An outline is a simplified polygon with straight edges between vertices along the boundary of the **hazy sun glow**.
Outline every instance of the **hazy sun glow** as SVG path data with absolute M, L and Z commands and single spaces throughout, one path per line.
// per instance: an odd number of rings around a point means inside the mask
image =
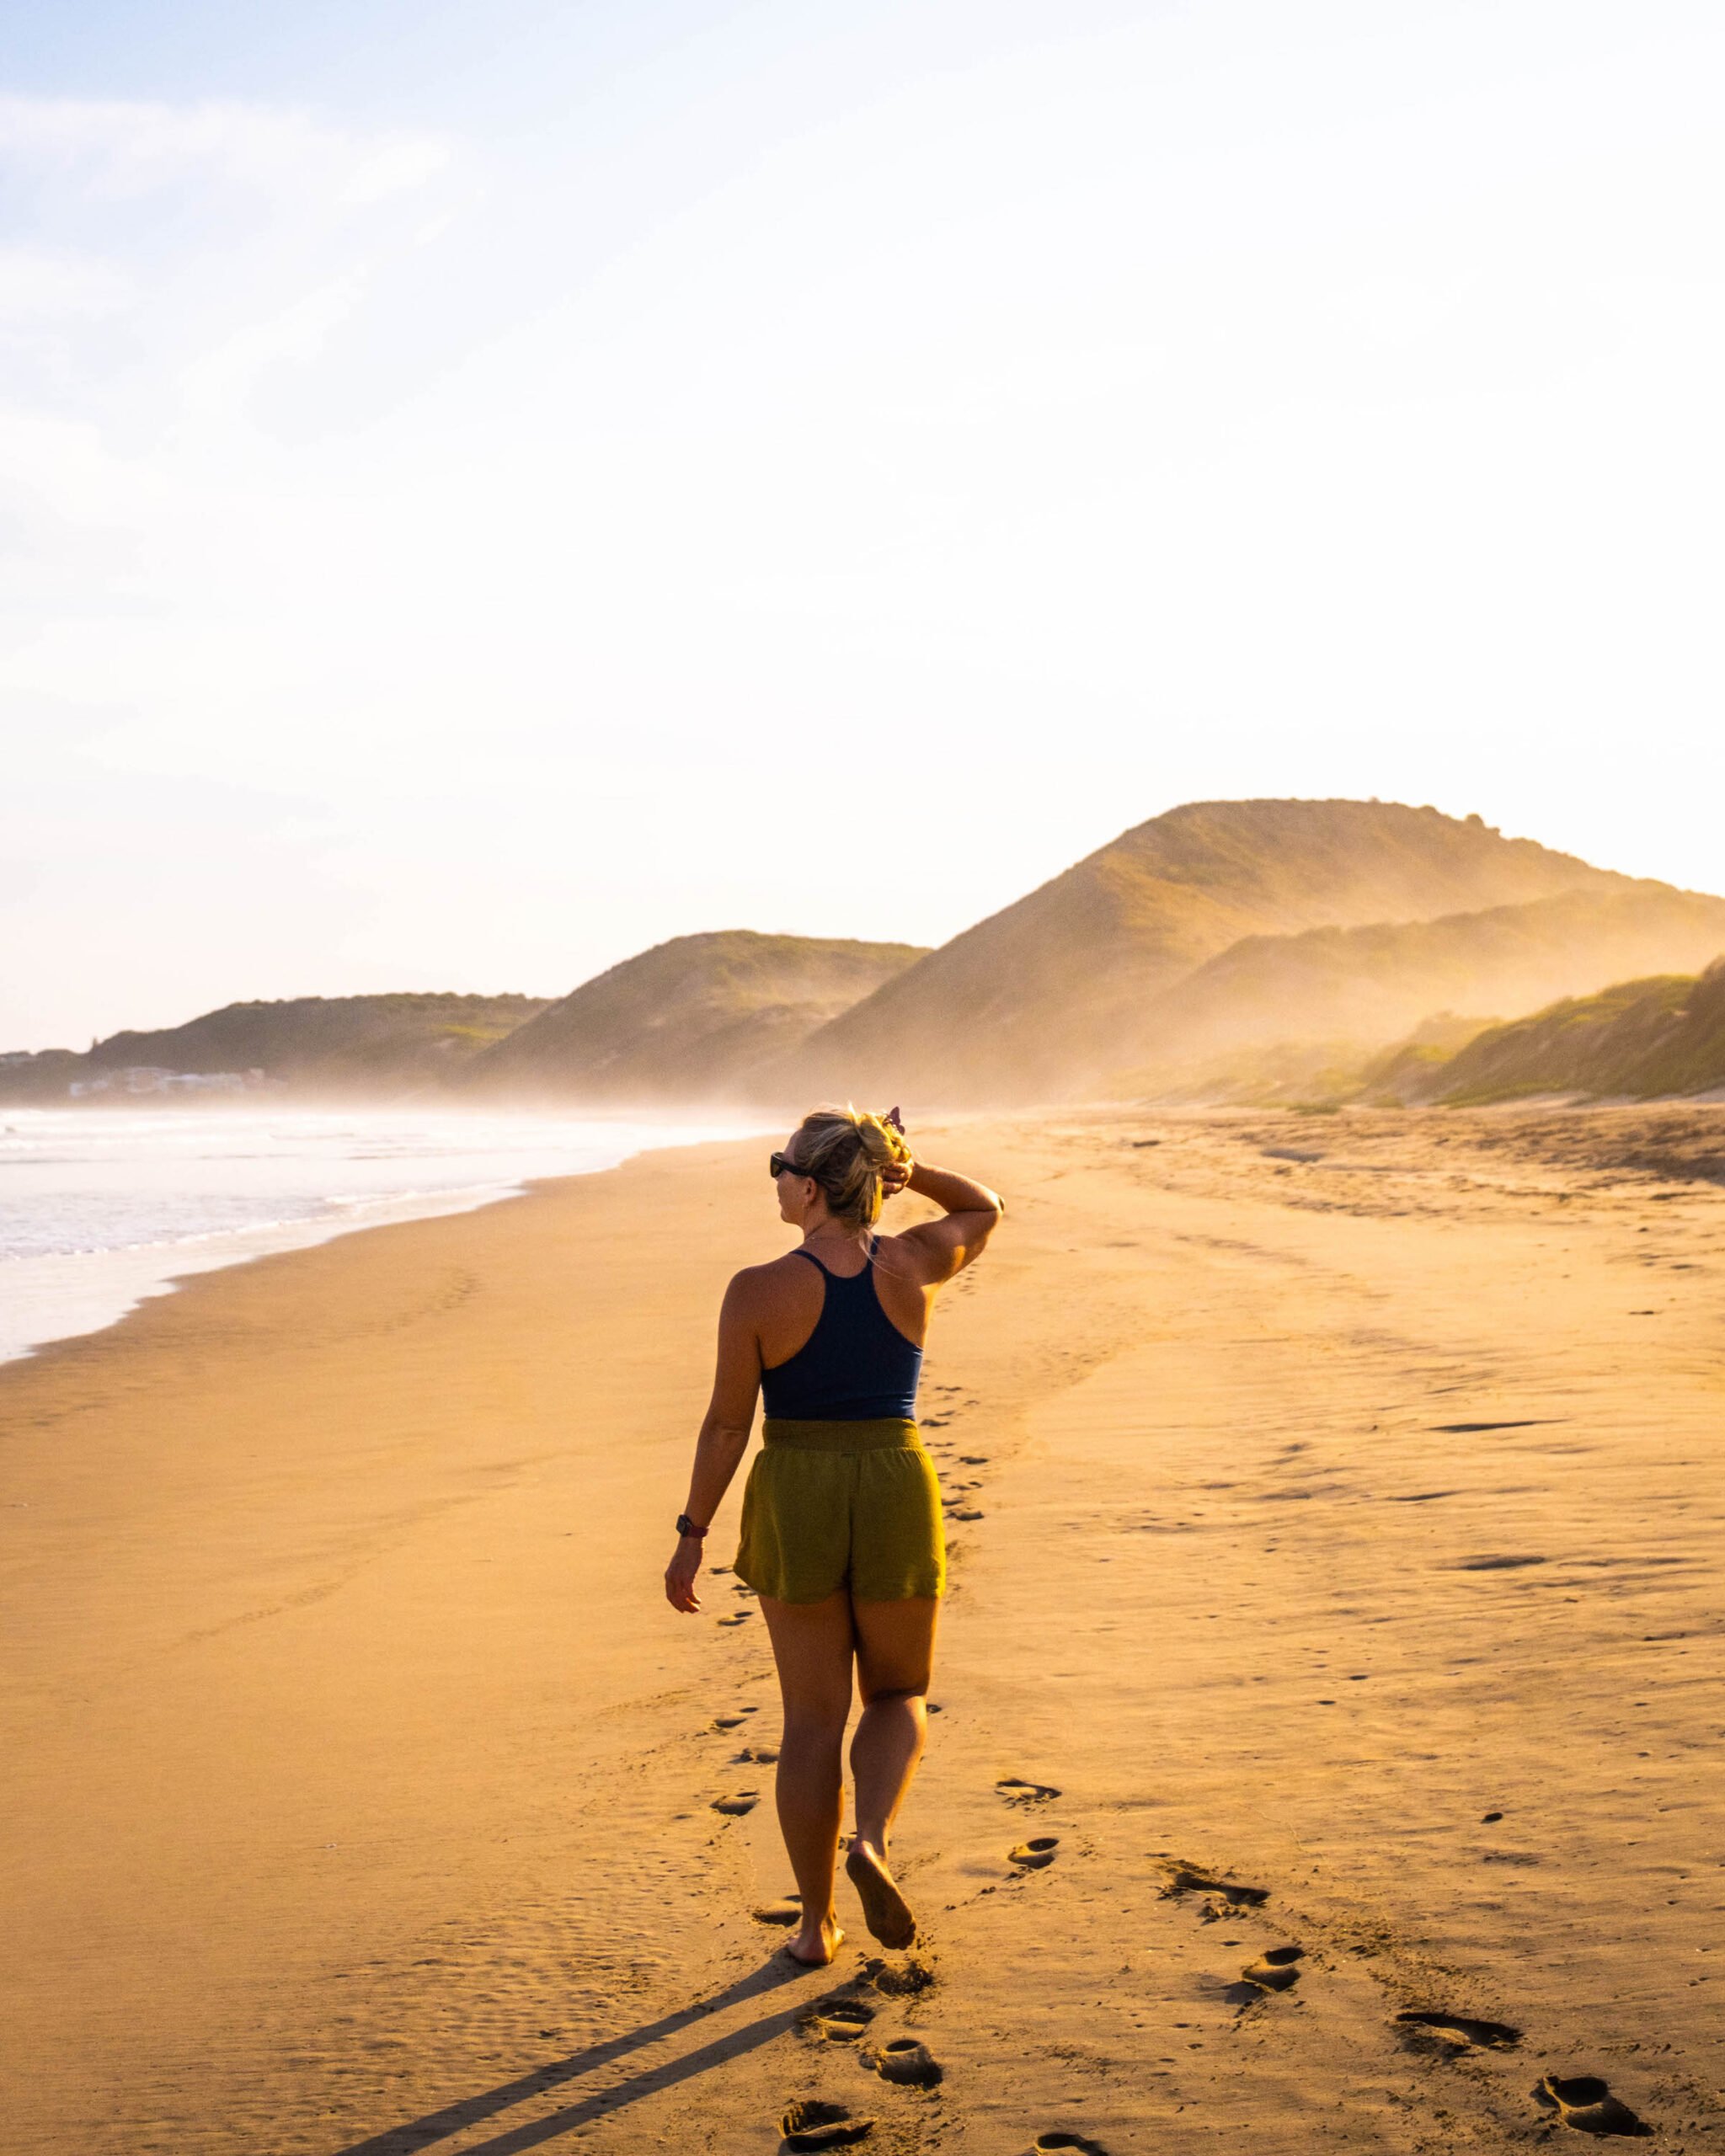
M 1226 795 L 1381 795 L 1468 813 L 1613 867 L 1717 889 L 1725 880 L 1719 830 L 1724 311 L 1715 229 L 1725 173 L 1717 113 L 1725 19 L 1701 4 L 1022 4 L 469 6 L 416 11 L 376 0 L 268 29 L 204 4 L 124 10 L 72 0 L 24 32 L 0 110 L 0 417 L 6 537 L 2 1048 L 63 1043 L 245 996 L 421 987 L 563 992 L 612 960 L 681 931 L 731 926 L 935 942 L 1175 802 Z

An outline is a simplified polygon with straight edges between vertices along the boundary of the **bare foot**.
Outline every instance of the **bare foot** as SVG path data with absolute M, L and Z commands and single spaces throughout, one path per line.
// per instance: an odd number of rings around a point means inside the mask
M 883 1852 L 860 1835 L 853 1838 L 846 1863 L 846 1874 L 858 1892 L 869 1931 L 879 1941 L 894 1950 L 909 1946 L 916 1938 L 916 1922 L 889 1870 Z
M 782 1950 L 791 1960 L 809 1968 L 824 1967 L 832 1962 L 846 1935 L 831 1913 L 814 1925 L 805 1921 L 793 1939 Z

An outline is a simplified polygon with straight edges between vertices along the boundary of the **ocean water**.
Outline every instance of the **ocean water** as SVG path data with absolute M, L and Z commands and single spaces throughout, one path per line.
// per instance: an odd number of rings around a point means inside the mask
M 744 1123 L 650 1123 L 494 1114 L 275 1111 L 237 1107 L 201 1109 L 0 1109 L 0 1360 L 15 1358 L 46 1342 L 100 1330 L 182 1277 L 306 1246 L 373 1225 L 467 1210 L 517 1191 L 531 1179 L 602 1171 L 644 1150 L 747 1134 Z

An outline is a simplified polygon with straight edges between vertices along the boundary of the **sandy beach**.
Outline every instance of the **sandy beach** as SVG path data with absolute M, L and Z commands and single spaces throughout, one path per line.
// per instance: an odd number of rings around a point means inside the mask
M 675 1616 L 660 1590 L 727 1274 L 782 1246 L 756 1144 L 660 1154 L 462 1216 L 382 1229 L 195 1281 L 111 1329 L 0 1369 L 4 1487 L 7 2148 L 23 2156 L 387 2156 L 584 2148 L 770 2155 L 789 2100 L 820 2098 L 876 2121 L 865 2148 L 1022 2156 L 1036 2145 L 1128 2152 L 1507 2149 L 1570 2137 L 1536 2084 L 1595 2076 L 1673 2152 L 1725 2149 L 1725 1828 L 1719 1804 L 1725 1201 L 1694 1169 L 1725 1149 L 1725 1109 L 1319 1117 L 1068 1115 L 912 1132 L 919 1147 L 999 1187 L 1010 1215 L 985 1259 L 944 1300 L 922 1399 L 950 1501 L 954 1561 L 930 1748 L 895 1852 L 924 1928 L 913 1954 L 879 1956 L 841 1881 L 849 1941 L 824 1975 L 773 1961 L 788 1877 L 771 1802 L 777 1691 L 753 1600 L 714 1572 L 698 1619 Z M 942 2071 L 931 2087 L 882 2075 L 910 2036 Z M 728 1563 L 740 1485 L 709 1545 Z

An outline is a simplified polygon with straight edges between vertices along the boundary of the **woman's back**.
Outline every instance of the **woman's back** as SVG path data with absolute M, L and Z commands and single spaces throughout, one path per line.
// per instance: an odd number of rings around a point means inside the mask
M 761 1390 L 765 1415 L 772 1419 L 859 1421 L 889 1418 L 914 1419 L 923 1350 L 889 1317 L 879 1292 L 873 1246 L 860 1272 L 848 1277 L 834 1272 L 808 1248 L 788 1253 L 788 1262 L 805 1262 L 820 1274 L 823 1300 L 813 1328 L 801 1346 L 783 1360 L 762 1369 Z

